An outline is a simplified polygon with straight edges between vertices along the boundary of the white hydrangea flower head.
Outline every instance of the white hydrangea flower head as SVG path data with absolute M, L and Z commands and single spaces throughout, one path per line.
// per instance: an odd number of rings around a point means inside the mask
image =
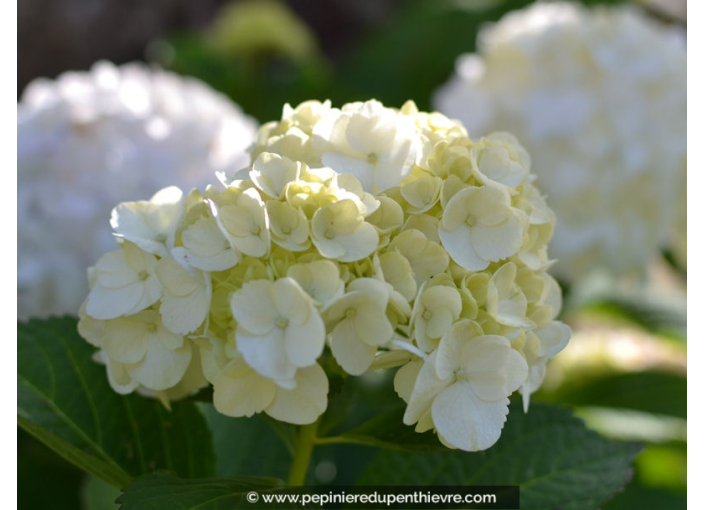
M 539 2 L 524 9 L 508 13 L 499 22 L 480 30 L 477 54 L 459 57 L 454 78 L 435 92 L 434 106 L 444 113 L 463 122 L 471 137 L 506 128 L 519 138 L 531 154 L 533 171 L 559 218 L 550 251 L 558 260 L 554 273 L 574 283 L 594 268 L 603 267 L 615 275 L 642 274 L 645 267 L 671 239 L 678 200 L 686 186 L 686 61 L 685 38 L 679 29 L 662 26 L 636 6 L 588 8 L 577 3 Z M 476 169 L 482 172 L 491 167 L 498 153 L 485 154 Z M 503 179 L 520 178 L 519 161 L 515 167 L 506 169 Z
M 217 182 L 214 172 L 231 174 L 249 164 L 248 146 L 255 140 L 257 123 L 244 115 L 238 106 L 200 81 L 135 63 L 119 66 L 99 61 L 89 72 L 67 72 L 55 80 L 37 79 L 28 85 L 17 106 L 18 148 L 18 316 L 24 317 L 77 312 L 86 291 L 85 269 L 99 257 L 112 249 L 114 240 L 104 226 L 113 205 L 126 200 L 144 200 L 163 187 L 173 184 L 187 189 Z M 145 211 L 135 211 L 135 221 L 149 222 Z
M 410 102 L 397 110 L 372 101 L 333 108 L 330 103 L 311 102 L 285 108 L 281 121 L 263 125 L 252 149 L 253 162 L 220 189 L 212 187 L 186 194 L 169 187 L 147 201 L 120 204 L 111 221 L 121 248 L 101 258 L 90 272 L 91 290 L 80 314 L 79 333 L 100 350 L 96 356 L 107 367 L 109 382 L 119 392 L 139 391 L 167 402 L 202 388 L 203 380 L 212 385 L 215 409 L 229 416 L 251 416 L 259 412 L 293 424 L 313 424 L 327 408 L 328 371 L 358 376 L 370 370 L 397 368 L 395 389 L 409 405 L 404 420 L 419 431 L 434 430 L 446 446 L 472 451 L 489 448 L 499 437 L 508 411 L 508 397 L 519 389 L 526 404 L 542 382 L 546 362 L 567 345 L 570 330 L 556 319 L 561 305 L 559 286 L 545 271 L 552 265 L 546 250 L 556 219 L 533 183 L 530 158 L 514 136 L 499 132 L 472 141 L 461 124 L 438 113 L 422 113 Z M 145 379 L 131 365 L 141 361 L 152 344 L 170 349 L 164 359 L 188 345 L 192 356 L 162 376 L 165 382 Z M 136 335 L 131 342 L 123 341 L 147 313 L 157 323 L 158 336 Z

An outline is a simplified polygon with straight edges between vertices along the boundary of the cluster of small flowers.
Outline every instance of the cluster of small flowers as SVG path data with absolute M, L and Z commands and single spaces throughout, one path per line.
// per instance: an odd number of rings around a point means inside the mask
M 480 33 L 478 54 L 460 56 L 456 66 L 457 75 L 436 92 L 434 106 L 447 115 L 462 120 L 470 135 L 491 130 L 510 129 L 533 155 L 534 171 L 559 219 L 550 253 L 559 260 L 553 273 L 574 283 L 593 268 L 602 267 L 617 276 L 644 272 L 646 265 L 668 244 L 676 226 L 677 208 L 686 186 L 686 52 L 682 30 L 665 26 L 647 17 L 638 6 L 588 8 L 575 3 L 544 2 L 509 14 Z
M 67 72 L 54 80 L 38 79 L 29 84 L 17 106 L 18 148 L 18 244 L 18 316 L 23 318 L 65 313 L 75 314 L 86 295 L 85 268 L 114 247 L 114 240 L 104 226 L 113 205 L 125 200 L 145 199 L 168 184 L 189 187 L 217 183 L 215 171 L 234 173 L 250 162 L 246 149 L 254 140 L 258 125 L 227 98 L 201 82 L 135 63 L 119 67 L 107 62 L 99 62 L 88 72 Z
M 328 379 L 324 368 L 358 376 L 369 370 L 400 366 L 395 379 L 396 392 L 409 404 L 403 420 L 420 432 L 434 429 L 447 446 L 472 451 L 486 449 L 498 439 L 508 412 L 508 397 L 519 388 L 525 401 L 542 382 L 545 363 L 569 342 L 570 329 L 555 319 L 561 307 L 561 289 L 545 271 L 551 264 L 546 249 L 556 219 L 533 184 L 529 156 L 511 135 L 499 133 L 472 142 L 461 125 L 437 113 L 420 113 L 411 101 L 397 111 L 372 100 L 337 108 L 313 100 L 284 110 L 282 121 L 263 125 L 252 151 L 253 162 L 221 191 L 211 187 L 185 195 L 176 188 L 166 188 L 148 201 L 121 204 L 113 210 L 112 225 L 121 248 L 102 257 L 89 272 L 91 290 L 80 313 L 79 332 L 97 348 L 115 391 L 126 393 L 137 389 L 168 401 L 212 383 L 215 409 L 229 416 L 249 416 L 263 411 L 275 419 L 297 424 L 313 423 L 327 408 Z

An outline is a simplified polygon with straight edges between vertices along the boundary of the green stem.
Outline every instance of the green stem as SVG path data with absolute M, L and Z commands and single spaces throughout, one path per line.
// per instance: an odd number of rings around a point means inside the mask
M 313 449 L 316 442 L 316 435 L 320 420 L 319 418 L 316 422 L 308 425 L 301 426 L 295 442 L 295 447 L 293 459 L 289 473 L 288 482 L 288 486 L 303 486 L 305 483 L 306 476 L 310 462 Z
M 355 442 L 343 437 L 337 436 L 331 436 L 329 437 L 316 438 L 315 443 L 317 445 L 342 444 L 356 444 Z

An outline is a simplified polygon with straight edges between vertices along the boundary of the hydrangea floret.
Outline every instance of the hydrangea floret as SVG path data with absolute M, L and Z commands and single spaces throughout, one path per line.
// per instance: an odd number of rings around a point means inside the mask
M 523 9 L 509 12 L 495 24 L 487 24 L 479 33 L 476 53 L 462 55 L 457 61 L 455 75 L 435 92 L 434 105 L 440 112 L 462 121 L 471 136 L 508 129 L 529 149 L 535 172 L 559 219 L 550 249 L 558 261 L 552 273 L 566 281 L 577 283 L 595 268 L 618 277 L 642 277 L 649 263 L 669 244 L 677 251 L 676 227 L 685 224 L 678 209 L 686 192 L 686 163 L 687 63 L 684 32 L 680 27 L 662 24 L 636 5 L 586 7 L 576 2 L 538 2 Z M 482 184 L 500 183 L 510 188 L 518 186 L 525 177 L 525 154 L 514 154 L 515 163 L 508 166 L 499 163 L 512 145 L 493 144 L 491 148 L 475 148 L 471 169 Z M 532 235 L 542 244 L 552 228 L 539 227 L 534 217 Z M 451 218 L 444 219 L 442 233 L 466 211 L 456 204 Z M 532 190 L 524 190 L 523 199 L 531 201 L 541 200 Z M 482 258 L 481 248 L 465 255 Z M 528 258 L 535 250 L 523 250 Z
M 395 110 L 373 100 L 333 108 L 329 102 L 308 101 L 294 108 L 286 105 L 281 120 L 263 125 L 251 150 L 253 163 L 217 188 L 212 186 L 186 194 L 169 187 L 146 202 L 123 203 L 114 209 L 111 222 L 119 246 L 89 270 L 91 290 L 80 313 L 79 331 L 99 350 L 95 358 L 106 365 L 110 382 L 117 392 L 139 391 L 168 402 L 212 384 L 214 408 L 225 415 L 239 417 L 262 413 L 292 424 L 313 424 L 327 408 L 329 373 L 358 376 L 375 369 L 397 367 L 394 388 L 408 406 L 402 421 L 419 432 L 434 430 L 445 446 L 470 451 L 485 450 L 497 441 L 508 413 L 509 395 L 520 390 L 527 410 L 530 395 L 541 385 L 546 362 L 567 345 L 571 331 L 556 318 L 561 306 L 561 290 L 547 271 L 551 264 L 546 247 L 556 220 L 534 184 L 527 153 L 510 134 L 499 133 L 472 141 L 461 124 L 436 113 L 420 113 L 411 101 Z

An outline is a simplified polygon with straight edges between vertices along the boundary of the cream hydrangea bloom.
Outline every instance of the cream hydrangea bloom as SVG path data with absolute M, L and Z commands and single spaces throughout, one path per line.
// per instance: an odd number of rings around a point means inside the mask
M 88 314 L 97 319 L 113 319 L 123 315 L 129 315 L 140 311 L 156 303 L 161 296 L 161 284 L 156 275 L 157 258 L 151 254 L 141 251 L 137 246 L 128 242 L 124 242 L 121 249 L 108 253 L 102 257 L 90 271 L 89 276 L 92 288 L 86 303 L 86 310 Z
M 161 320 L 160 315 L 156 310 L 148 309 L 135 314 L 101 322 L 101 333 L 97 340 L 101 349 L 97 358 L 107 366 L 110 383 L 118 393 L 129 393 L 141 385 L 148 390 L 160 391 L 168 389 L 179 383 L 188 369 L 192 354 L 191 342 L 180 335 L 173 333 L 166 328 Z M 95 319 L 82 317 L 81 322 L 90 321 Z M 83 328 L 78 329 L 83 333 Z
M 497 441 L 508 413 L 509 395 L 519 388 L 528 375 L 526 362 L 505 337 L 497 335 L 478 335 L 478 328 L 469 321 L 463 320 L 456 323 L 442 339 L 438 348 L 427 358 L 418 372 L 412 391 L 408 399 L 408 407 L 404 416 L 404 423 L 411 425 L 417 422 L 416 431 L 421 432 L 434 427 L 440 439 L 448 446 L 469 451 L 485 450 Z
M 466 269 L 479 271 L 485 269 L 489 264 L 509 257 L 517 253 L 521 247 L 527 222 L 524 214 L 512 206 L 508 191 L 502 188 L 490 186 L 477 187 L 469 186 L 454 194 L 448 202 L 438 230 L 443 245 L 456 262 Z
M 294 379 L 297 369 L 313 365 L 322 352 L 325 339 L 325 326 L 312 301 L 294 279 L 285 277 L 272 282 L 268 280 L 256 280 L 246 283 L 231 296 L 232 313 L 237 323 L 236 339 L 237 347 L 249 365 L 261 375 L 277 381 L 281 386 L 291 388 L 295 385 Z
M 17 106 L 18 316 L 24 318 L 66 313 L 76 314 L 88 288 L 85 279 L 86 268 L 114 247 L 113 237 L 105 225 L 113 206 L 122 201 L 144 200 L 161 188 L 172 184 L 187 188 L 218 182 L 213 173 L 217 171 L 231 175 L 249 163 L 249 155 L 244 151 L 255 139 L 257 125 L 254 120 L 244 115 L 238 106 L 200 81 L 135 63 L 118 66 L 100 61 L 89 72 L 66 72 L 55 80 L 37 79 L 27 86 Z
M 317 364 L 297 371 L 293 388 L 287 389 L 277 385 L 274 381 L 261 375 L 248 366 L 242 358 L 236 358 L 213 379 L 213 402 L 216 409 L 226 415 L 236 417 L 251 417 L 254 413 L 264 412 L 275 419 L 295 424 L 308 424 L 313 422 L 325 411 L 327 404 L 328 380 L 322 368 Z
M 149 201 L 129 202 L 120 204 L 112 211 L 111 224 L 116 237 L 125 239 L 135 244 L 146 252 L 165 257 L 174 246 L 176 229 L 186 209 L 186 199 L 181 190 L 175 187 L 169 187 L 158 192 Z
M 327 116 L 317 123 L 313 132 L 314 137 L 313 141 L 321 155 L 323 164 L 341 173 L 350 173 L 360 181 L 366 190 L 376 193 L 398 185 L 410 171 L 414 162 L 417 141 L 411 121 L 392 109 L 386 108 L 380 103 L 374 100 L 346 105 L 342 110 Z
M 164 324 L 169 331 L 178 334 L 185 334 L 195 331 L 206 319 L 209 311 L 210 303 L 211 285 L 210 276 L 200 270 L 188 266 L 184 267 L 174 258 L 170 256 L 159 260 L 156 267 L 155 272 L 162 286 L 161 305 L 159 309 Z
M 393 328 L 387 316 L 386 311 L 389 300 L 389 290 L 384 282 L 367 278 L 361 278 L 350 283 L 344 295 L 330 305 L 326 310 L 324 317 L 329 334 L 330 347 L 335 358 L 345 371 L 353 375 L 359 375 L 365 372 L 371 364 L 378 347 L 385 344 L 392 338 Z
M 443 112 L 462 121 L 472 137 L 494 130 L 509 129 L 528 148 L 539 183 L 559 217 L 550 253 L 558 260 L 555 273 L 574 282 L 598 266 L 620 275 L 643 271 L 647 263 L 671 240 L 679 200 L 686 181 L 686 56 L 684 31 L 661 25 L 634 6 L 587 8 L 576 3 L 540 2 L 519 11 L 513 11 L 480 32 L 477 54 L 462 56 L 457 63 L 455 76 L 435 93 L 434 105 Z M 518 154 L 514 165 L 502 166 L 500 179 L 491 176 L 493 161 L 500 156 L 494 149 L 478 158 L 475 170 L 505 185 L 521 177 L 523 157 Z M 551 236 L 533 222 L 532 236 Z
M 264 125 L 252 150 L 253 163 L 231 179 L 223 179 L 224 191 L 210 186 L 202 193 L 165 190 L 151 200 L 118 205 L 113 222 L 121 248 L 91 268 L 91 290 L 82 312 L 79 332 L 101 351 L 95 356 L 106 365 L 111 385 L 122 394 L 134 390 L 168 401 L 198 390 L 205 380 L 213 385 L 215 409 L 229 416 L 251 416 L 258 412 L 294 424 L 313 424 L 327 408 L 328 371 L 357 376 L 369 371 L 399 367 L 394 386 L 408 406 L 404 421 L 420 431 L 434 430 L 447 446 L 472 451 L 488 448 L 499 438 L 508 410 L 508 396 L 519 388 L 526 403 L 542 381 L 545 363 L 567 344 L 570 330 L 556 319 L 561 305 L 560 288 L 545 272 L 550 265 L 547 248 L 556 219 L 535 186 L 528 155 L 513 136 L 500 132 L 473 141 L 460 124 L 439 114 L 421 113 L 409 102 L 397 111 L 372 101 L 341 107 L 312 101 L 284 109 L 282 120 Z M 164 360 L 189 347 L 191 358 L 179 358 L 175 370 L 149 362 L 165 381 L 148 380 L 132 366 L 158 345 L 167 347 Z M 145 314 L 155 318 L 156 337 L 138 333 L 130 343 L 128 333 L 144 321 Z

